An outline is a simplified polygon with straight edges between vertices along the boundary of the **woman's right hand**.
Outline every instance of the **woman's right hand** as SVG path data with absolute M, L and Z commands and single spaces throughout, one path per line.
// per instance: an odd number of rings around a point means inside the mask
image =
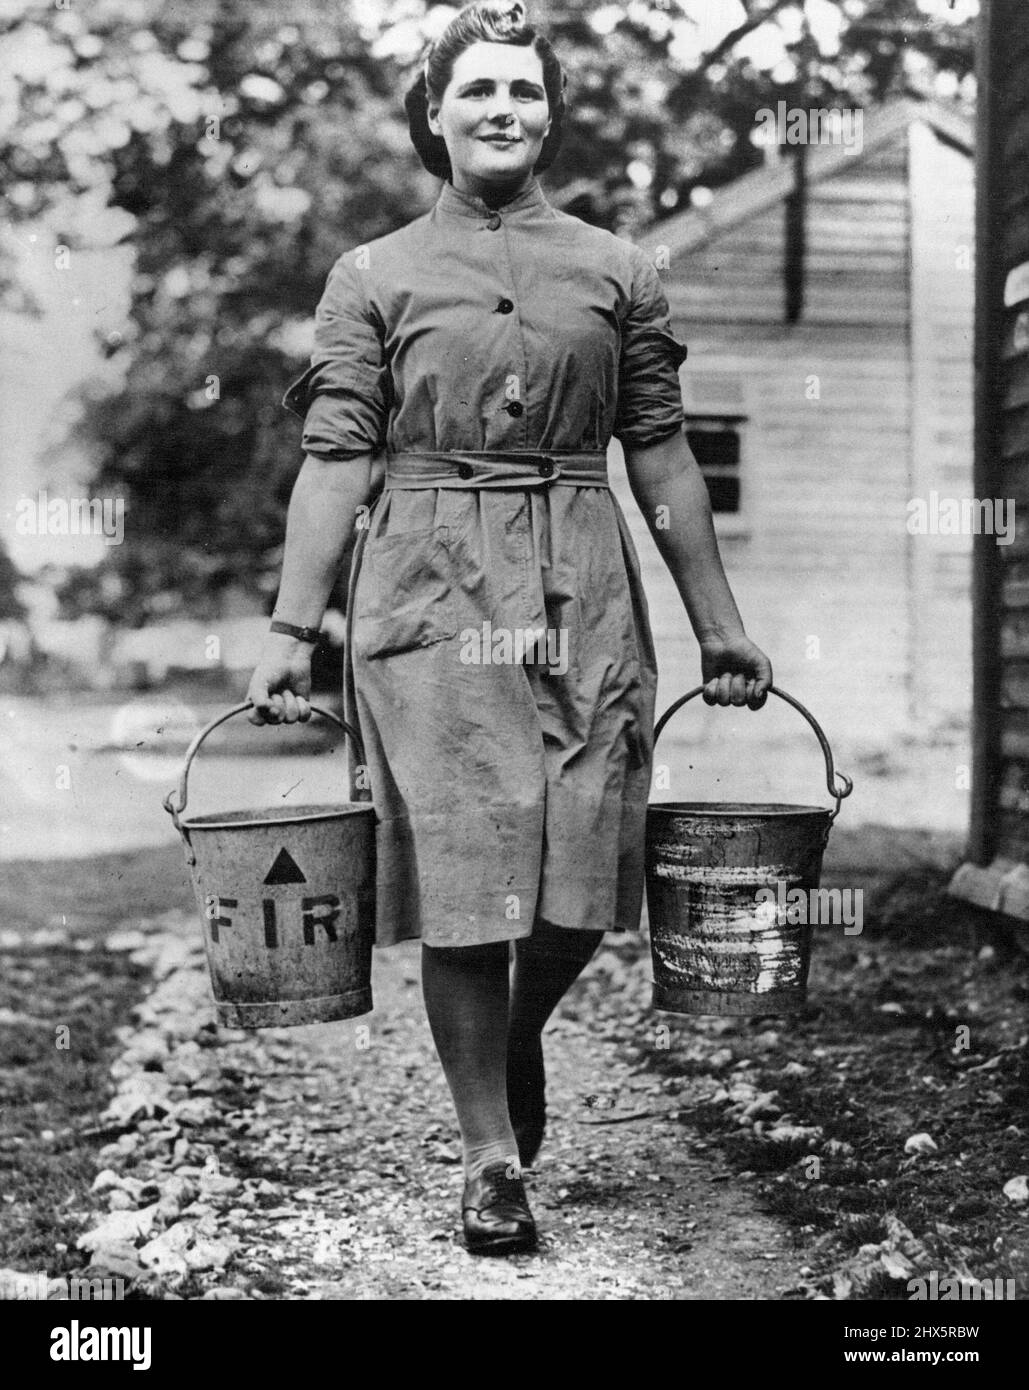
M 311 644 L 283 634 L 271 633 L 266 636 L 259 662 L 251 678 L 246 696 L 255 706 L 247 718 L 254 725 L 305 722 L 310 719 L 311 665 L 313 650 Z

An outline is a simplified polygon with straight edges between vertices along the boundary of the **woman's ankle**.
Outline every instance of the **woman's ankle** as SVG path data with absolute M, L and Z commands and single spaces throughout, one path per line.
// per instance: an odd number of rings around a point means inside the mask
M 512 1131 L 509 1137 L 505 1136 L 498 1140 L 482 1144 L 463 1146 L 464 1160 L 464 1170 L 466 1181 L 479 1177 L 485 1169 L 494 1164 L 503 1163 L 511 1177 L 520 1177 L 521 1168 L 518 1156 L 517 1142 Z

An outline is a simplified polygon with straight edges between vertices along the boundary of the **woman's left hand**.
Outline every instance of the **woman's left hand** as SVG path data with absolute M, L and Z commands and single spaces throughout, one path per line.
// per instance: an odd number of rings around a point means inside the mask
M 765 654 L 742 632 L 734 638 L 710 638 L 700 641 L 702 676 L 704 683 L 703 699 L 708 705 L 735 706 L 747 706 L 755 710 L 763 706 L 773 679 L 771 663 Z

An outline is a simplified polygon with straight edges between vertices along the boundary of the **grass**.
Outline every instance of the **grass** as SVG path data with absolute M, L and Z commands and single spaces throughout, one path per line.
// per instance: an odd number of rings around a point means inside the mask
M 83 1136 L 107 1102 L 113 1031 L 126 1021 L 142 991 L 145 974 L 122 954 L 108 953 L 99 945 L 85 952 L 70 945 L 32 945 L 31 933 L 65 923 L 76 941 L 97 942 L 120 921 L 159 913 L 174 907 L 192 908 L 192 897 L 178 845 L 163 849 L 87 860 L 9 863 L 0 870 L 0 928 L 25 934 L 23 944 L 0 953 L 0 1265 L 29 1271 L 46 1270 L 53 1278 L 82 1267 L 84 1257 L 73 1247 L 80 1232 L 76 1205 L 89 1190 L 96 1169 L 95 1150 L 105 1140 Z M 67 1028 L 67 1048 L 58 1044 Z
M 180 843 L 155 848 L 74 860 L 14 861 L 0 865 L 0 929 L 28 932 L 63 925 L 76 937 L 101 938 L 121 920 L 157 915 L 172 908 L 194 909 L 194 901 Z
M 123 956 L 50 949 L 44 952 L 5 952 L 0 1007 L 17 1015 L 28 1007 L 33 1011 L 27 1022 L 6 1023 L 0 1030 L 0 1187 L 3 1203 L 1 1262 L 4 1266 L 62 1274 L 82 1265 L 81 1252 L 74 1252 L 74 1241 L 81 1228 L 75 1217 L 75 1202 L 90 1186 L 95 1173 L 94 1144 L 80 1136 L 107 1101 L 108 1046 L 113 1029 L 125 1019 L 140 993 L 139 975 Z M 58 1047 L 66 1035 L 67 1048 Z

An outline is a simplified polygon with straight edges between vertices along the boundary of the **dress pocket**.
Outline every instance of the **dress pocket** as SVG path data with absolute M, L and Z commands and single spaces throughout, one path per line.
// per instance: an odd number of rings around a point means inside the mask
M 383 536 L 369 541 L 364 551 L 355 601 L 353 637 L 355 655 L 368 659 L 387 657 L 437 643 L 457 635 L 453 604 L 453 582 L 449 527 L 441 526 L 428 529 Z

